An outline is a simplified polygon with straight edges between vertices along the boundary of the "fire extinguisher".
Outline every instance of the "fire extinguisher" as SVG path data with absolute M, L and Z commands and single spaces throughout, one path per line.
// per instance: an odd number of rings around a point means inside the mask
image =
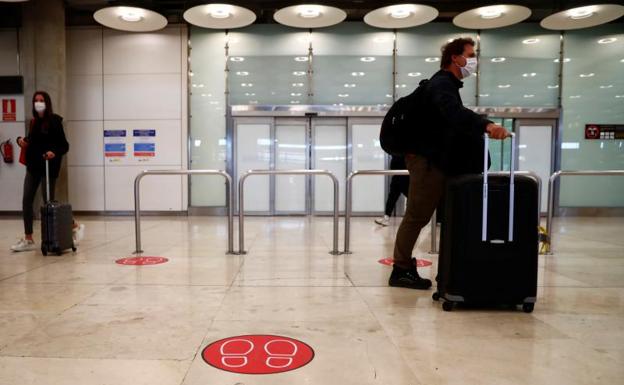
M 13 163 L 13 146 L 10 139 L 8 139 L 0 144 L 0 152 L 2 156 L 5 163 Z

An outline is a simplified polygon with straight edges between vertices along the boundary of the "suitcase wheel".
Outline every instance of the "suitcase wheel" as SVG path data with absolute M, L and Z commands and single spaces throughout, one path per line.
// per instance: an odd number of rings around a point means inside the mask
M 44 246 L 42 246 L 41 249 L 43 256 L 47 256 L 48 252 L 47 248 Z
M 432 294 L 432 299 L 435 301 L 439 301 L 440 297 L 440 295 L 437 291 Z
M 522 306 L 523 311 L 526 313 L 532 313 L 534 309 L 534 303 L 524 303 Z
M 59 249 L 59 250 L 56 251 L 56 255 L 58 256 L 62 256 L 63 252 L 63 251 Z
M 443 310 L 448 312 L 453 310 L 455 303 L 450 301 L 444 301 L 442 305 Z
M 77 250 L 78 249 L 74 246 L 72 246 L 71 250 L 72 248 L 72 252 L 76 252 Z

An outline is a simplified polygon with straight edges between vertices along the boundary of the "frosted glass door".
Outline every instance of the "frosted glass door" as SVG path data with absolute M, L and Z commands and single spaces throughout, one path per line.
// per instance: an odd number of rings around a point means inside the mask
M 344 207 L 344 196 L 347 167 L 347 145 L 346 140 L 347 134 L 346 119 L 315 119 L 312 120 L 313 142 L 313 168 L 327 170 L 331 171 L 339 181 L 340 196 L 339 205 L 341 211 Z M 317 212 L 331 212 L 333 209 L 333 185 L 331 180 L 326 176 L 314 176 L 314 210 Z
M 308 150 L 307 141 L 307 119 L 295 120 L 278 120 L 276 122 L 276 169 L 280 170 L 289 169 L 307 169 L 308 162 L 307 159 Z M 306 186 L 307 176 L 285 175 L 277 175 L 275 178 L 275 209 L 277 213 L 283 214 L 306 213 Z
M 381 149 L 379 139 L 379 133 L 381 124 L 381 120 L 377 119 L 350 119 L 351 128 L 352 158 L 352 171 L 363 170 L 386 169 L 385 152 Z M 353 184 L 353 212 L 383 212 L 385 199 L 385 176 L 362 176 L 354 179 Z
M 235 127 L 236 180 L 251 169 L 270 169 L 272 147 L 271 134 L 271 122 L 267 122 L 236 119 Z M 250 176 L 245 183 L 245 198 L 244 203 L 246 212 L 269 212 L 270 208 L 270 176 Z
M 535 172 L 542 179 L 541 194 L 541 212 L 547 211 L 547 197 L 548 181 L 552 171 L 552 135 L 553 125 L 527 125 L 522 122 L 518 122 L 517 134 L 518 136 L 518 170 L 529 171 Z

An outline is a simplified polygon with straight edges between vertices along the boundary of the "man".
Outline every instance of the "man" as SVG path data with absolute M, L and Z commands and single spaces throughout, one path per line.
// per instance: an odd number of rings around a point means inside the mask
M 409 184 L 409 177 L 402 175 L 394 175 L 391 179 L 390 188 L 385 207 L 385 212 L 383 217 L 375 219 L 375 223 L 384 227 L 389 225 L 390 217 L 395 208 L 397 201 L 402 193 L 407 199 Z M 405 170 L 406 168 L 404 156 L 392 156 L 390 164 L 390 170 Z
M 421 230 L 429 221 L 444 192 L 446 177 L 455 175 L 480 172 L 483 167 L 483 134 L 487 132 L 491 139 L 503 139 L 510 135 L 505 128 L 495 124 L 463 106 L 459 91 L 463 84 L 461 80 L 476 72 L 477 63 L 473 40 L 468 38 L 459 38 L 448 43 L 442 49 L 441 68 L 426 85 L 426 108 L 421 109 L 428 116 L 423 116 L 424 123 L 418 128 L 425 131 L 422 148 L 418 153 L 406 155 L 406 162 L 410 175 L 409 193 L 406 212 L 397 233 L 394 252 L 394 267 L 389 280 L 389 286 L 428 290 L 431 286 L 431 281 L 420 277 L 411 255 Z

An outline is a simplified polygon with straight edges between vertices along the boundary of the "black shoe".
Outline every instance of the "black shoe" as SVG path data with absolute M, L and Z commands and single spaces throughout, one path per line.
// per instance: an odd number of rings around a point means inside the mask
M 412 269 L 403 269 L 394 265 L 389 281 L 389 286 L 394 287 L 399 287 L 423 290 L 427 290 L 431 288 L 432 284 L 431 280 L 427 279 L 421 278 L 418 274 L 415 267 Z

